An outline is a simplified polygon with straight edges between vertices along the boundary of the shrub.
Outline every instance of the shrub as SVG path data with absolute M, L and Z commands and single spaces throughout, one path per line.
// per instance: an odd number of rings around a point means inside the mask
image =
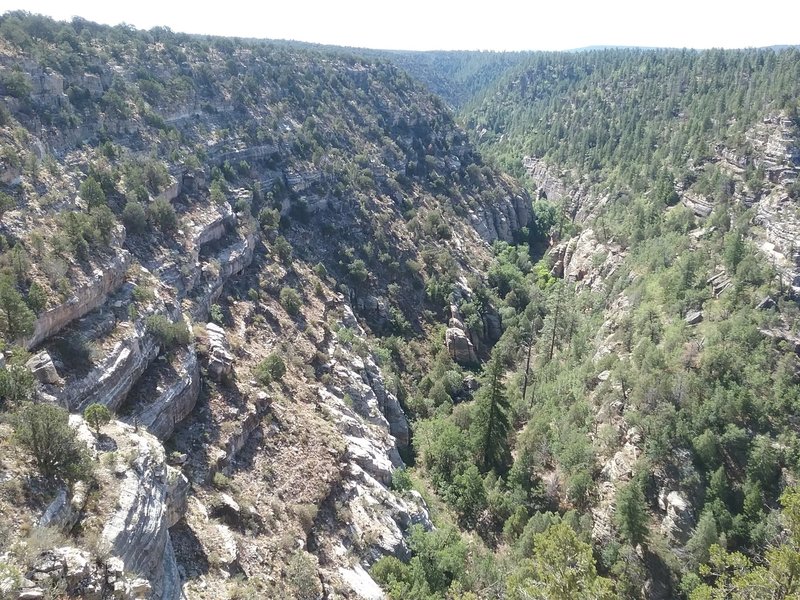
M 283 287 L 280 292 L 279 299 L 280 297 L 280 302 L 285 309 L 291 316 L 295 316 L 299 314 L 302 303 L 302 299 L 298 293 L 293 289 L 289 287 Z
M 289 583 L 293 592 L 293 597 L 299 600 L 314 600 L 320 597 L 323 592 L 318 573 L 318 563 L 316 557 L 304 551 L 299 551 L 292 559 L 287 569 L 287 575 Z
M 35 318 L 34 312 L 29 309 L 22 296 L 17 290 L 11 276 L 2 276 L 0 280 L 0 331 L 8 342 L 14 342 L 33 333 Z
M 107 204 L 106 203 L 106 196 L 101 186 L 94 177 L 88 176 L 81 184 L 79 191 L 80 197 L 86 202 L 90 209 Z
M 16 202 L 14 198 L 3 192 L 0 192 L 0 216 L 2 216 L 6 211 L 11 210 L 16 207 Z
M 111 420 L 111 412 L 104 404 L 94 403 L 88 406 L 84 411 L 84 418 L 95 430 L 98 435 L 100 434 L 100 428 Z
M 59 479 L 67 481 L 73 481 L 86 477 L 89 473 L 91 464 L 86 449 L 78 439 L 76 430 L 69 425 L 69 413 L 63 408 L 49 403 L 26 403 L 15 413 L 12 420 L 15 432 L 15 441 L 31 455 L 40 474 L 49 479 Z
M 147 316 L 146 325 L 148 332 L 155 336 L 164 350 L 169 350 L 177 346 L 185 346 L 190 342 L 191 336 L 186 324 L 183 320 L 173 323 L 166 316 L 159 314 Z
M 34 390 L 34 377 L 30 370 L 25 365 L 28 354 L 20 349 L 18 349 L 9 361 L 5 368 L 0 369 L 0 408 L 6 403 L 13 405 L 17 405 L 31 398 Z
M 271 353 L 256 367 L 256 379 L 263 385 L 267 385 L 274 381 L 278 381 L 282 378 L 286 371 L 286 366 L 281 356 L 276 353 Z
M 144 206 L 138 201 L 134 200 L 127 202 L 123 210 L 122 217 L 123 222 L 128 231 L 132 233 L 141 233 L 145 231 L 147 226 L 147 215 Z
M 396 491 L 406 491 L 412 489 L 412 481 L 407 469 L 402 467 L 395 469 L 392 473 L 391 488 Z
M 159 229 L 163 232 L 174 230 L 177 226 L 177 215 L 175 210 L 169 201 L 163 198 L 159 198 L 152 202 L 148 209 L 149 220 Z
M 278 236 L 274 244 L 275 250 L 281 262 L 285 264 L 289 263 L 291 259 L 292 255 L 292 248 L 289 242 L 282 236 Z
M 35 282 L 30 285 L 27 297 L 27 303 L 31 310 L 36 314 L 40 314 L 47 306 L 47 294 L 43 287 Z
M 222 309 L 220 305 L 215 303 L 211 305 L 210 312 L 210 317 L 213 322 L 220 325 L 224 322 L 224 315 Z
M 267 234 L 276 230 L 280 222 L 280 212 L 276 209 L 264 208 L 259 212 L 258 219 L 262 230 Z

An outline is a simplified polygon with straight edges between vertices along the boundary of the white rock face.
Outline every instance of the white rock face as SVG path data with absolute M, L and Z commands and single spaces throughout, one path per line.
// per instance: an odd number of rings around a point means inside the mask
M 662 490 L 659 499 L 659 505 L 666 513 L 661 525 L 660 532 L 673 542 L 682 545 L 686 543 L 691 536 L 695 523 L 694 513 L 693 508 L 684 494 L 679 491 L 671 491 L 668 493 Z
M 61 379 L 49 354 L 45 351 L 41 351 L 32 357 L 27 361 L 26 365 L 31 371 L 36 379 L 42 383 L 53 385 L 61 383 Z
M 345 474 L 333 500 L 348 510 L 349 517 L 346 523 L 333 524 L 333 531 L 326 531 L 326 536 L 339 550 L 329 557 L 331 566 L 323 568 L 329 578 L 337 579 L 352 592 L 346 597 L 369 598 L 384 598 L 383 593 L 365 570 L 383 555 L 408 556 L 405 536 L 412 524 L 418 523 L 427 529 L 433 528 L 424 501 L 417 495 L 401 496 L 388 488 L 394 470 L 403 465 L 397 447 L 401 439 L 407 440 L 408 430 L 404 415 L 395 397 L 386 390 L 380 371 L 371 356 L 361 358 L 343 345 L 333 335 L 328 346 L 330 383 L 319 391 L 321 410 L 343 435 L 347 445 L 343 459 L 346 463 Z M 341 322 L 364 336 L 349 307 L 345 307 Z M 353 545 L 357 545 L 360 564 L 342 564 Z M 393 434 L 399 429 L 403 432 L 399 437 Z
M 150 433 L 162 440 L 167 439 L 173 432 L 176 425 L 189 415 L 195 406 L 199 394 L 200 384 L 200 372 L 196 352 L 192 348 L 180 354 L 180 359 L 177 365 L 175 376 L 170 380 L 170 385 L 148 404 L 137 406 L 135 417 L 141 425 L 147 428 Z
M 349 568 L 340 567 L 338 571 L 339 575 L 351 588 L 358 598 L 365 600 L 384 600 L 386 597 L 383 591 L 360 564 L 356 564 L 353 568 Z
M 110 352 L 83 378 L 67 386 L 57 396 L 60 402 L 74 411 L 79 412 L 91 403 L 100 403 L 105 405 L 112 411 L 117 411 L 131 388 L 158 353 L 159 347 L 155 339 L 146 332 L 145 320 L 141 319 L 130 327 L 130 334 L 116 344 Z
M 140 574 L 150 582 L 155 597 L 166 599 L 179 599 L 183 597 L 169 531 L 184 512 L 188 490 L 188 481 L 180 472 L 166 465 L 163 449 L 157 439 L 142 429 L 136 432 L 129 425 L 119 424 L 127 439 L 136 446 L 128 468 L 121 473 L 121 479 L 114 512 L 110 514 L 102 533 L 102 538 L 109 543 L 113 554 L 119 558 L 124 566 L 124 571 Z
M 463 329 L 456 327 L 450 327 L 446 329 L 445 339 L 446 347 L 451 358 L 456 362 L 462 365 L 474 365 L 478 363 L 477 355 L 474 346 L 472 342 Z

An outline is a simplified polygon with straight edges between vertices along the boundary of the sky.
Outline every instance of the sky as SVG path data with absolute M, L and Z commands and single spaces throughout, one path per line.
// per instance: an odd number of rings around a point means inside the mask
M 162 25 L 179 32 L 260 38 L 283 39 L 368 48 L 420 50 L 563 50 L 598 45 L 707 48 L 712 47 L 738 48 L 800 43 L 800 3 L 796 0 L 773 0 L 761 3 L 738 3 L 733 0 L 607 0 L 483 0 L 407 0 L 388 2 L 376 0 L 241 0 L 208 1 L 136 0 L 119 2 L 111 0 L 0 0 L 0 13 L 20 9 L 68 20 L 75 16 L 111 25 L 123 23 L 146 29 Z

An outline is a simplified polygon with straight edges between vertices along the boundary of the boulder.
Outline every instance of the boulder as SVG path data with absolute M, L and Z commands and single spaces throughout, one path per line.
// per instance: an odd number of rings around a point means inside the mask
M 234 358 L 229 351 L 226 334 L 224 329 L 214 323 L 207 323 L 206 328 L 208 339 L 209 356 L 208 363 L 208 373 L 215 381 L 220 381 L 232 374 Z
M 691 311 L 686 314 L 685 318 L 685 322 L 690 325 L 695 325 L 700 323 L 703 319 L 703 311 L 695 310 L 696 311 Z
M 32 372 L 35 378 L 40 382 L 44 384 L 55 385 L 61 383 L 61 379 L 51 358 L 47 351 L 42 350 L 27 361 L 26 365 Z
M 446 331 L 445 341 L 448 352 L 453 360 L 462 365 L 469 365 L 476 364 L 478 361 L 474 346 L 469 338 L 463 330 L 456 328 L 448 328 Z

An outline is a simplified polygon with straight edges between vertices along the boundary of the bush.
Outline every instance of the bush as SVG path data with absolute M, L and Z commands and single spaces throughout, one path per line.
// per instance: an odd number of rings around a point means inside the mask
M 282 236 L 278 236 L 274 244 L 275 250 L 281 262 L 285 264 L 289 263 L 291 259 L 292 255 L 292 248 L 289 242 Z
M 79 190 L 80 197 L 85 201 L 90 209 L 107 204 L 106 203 L 106 196 L 100 184 L 92 176 L 88 176 L 82 183 Z
M 130 233 L 141 233 L 145 231 L 147 226 L 147 215 L 144 207 L 140 202 L 134 201 L 129 201 L 126 204 L 122 214 L 122 219 L 125 226 Z
M 47 294 L 43 287 L 35 282 L 31 284 L 29 289 L 26 302 L 31 310 L 38 315 L 47 307 Z
M 299 314 L 302 303 L 302 299 L 298 293 L 293 289 L 289 287 L 283 287 L 280 292 L 279 299 L 280 297 L 280 302 L 285 309 L 291 316 L 295 316 Z
M 169 201 L 163 198 L 159 198 L 152 203 L 148 209 L 149 220 L 159 229 L 163 232 L 166 232 L 177 228 L 177 215 L 175 210 Z
M 101 427 L 110 421 L 112 416 L 110 410 L 105 405 L 97 403 L 93 403 L 84 410 L 84 418 L 95 430 L 99 436 Z
M 2 216 L 6 211 L 11 210 L 16 207 L 16 202 L 14 198 L 3 192 L 0 192 L 0 216 Z
M 30 370 L 25 365 L 27 355 L 24 351 L 18 350 L 16 354 L 9 360 L 6 368 L 0 369 L 0 409 L 7 403 L 14 406 L 31 399 L 34 389 L 34 377 Z
M 89 473 L 91 464 L 86 449 L 78 439 L 76 430 L 69 425 L 69 413 L 63 408 L 52 404 L 42 403 L 26 403 L 15 413 L 12 420 L 15 432 L 14 436 L 17 443 L 32 456 L 41 475 L 49 479 L 58 479 L 70 482 L 86 477 Z
M 173 323 L 166 316 L 159 314 L 148 316 L 146 320 L 146 325 L 148 332 L 155 336 L 164 350 L 169 350 L 177 346 L 185 346 L 190 342 L 191 336 L 187 326 L 183 320 Z
M 276 209 L 264 208 L 259 212 L 258 219 L 262 230 L 267 234 L 276 230 L 280 222 L 280 212 Z
M 392 472 L 391 488 L 396 491 L 406 491 L 412 489 L 412 481 L 406 468 L 401 467 L 396 469 Z
M 286 366 L 281 356 L 276 353 L 272 353 L 265 358 L 256 368 L 256 379 L 263 385 L 267 385 L 274 381 L 278 381 L 282 378 L 286 371 Z

